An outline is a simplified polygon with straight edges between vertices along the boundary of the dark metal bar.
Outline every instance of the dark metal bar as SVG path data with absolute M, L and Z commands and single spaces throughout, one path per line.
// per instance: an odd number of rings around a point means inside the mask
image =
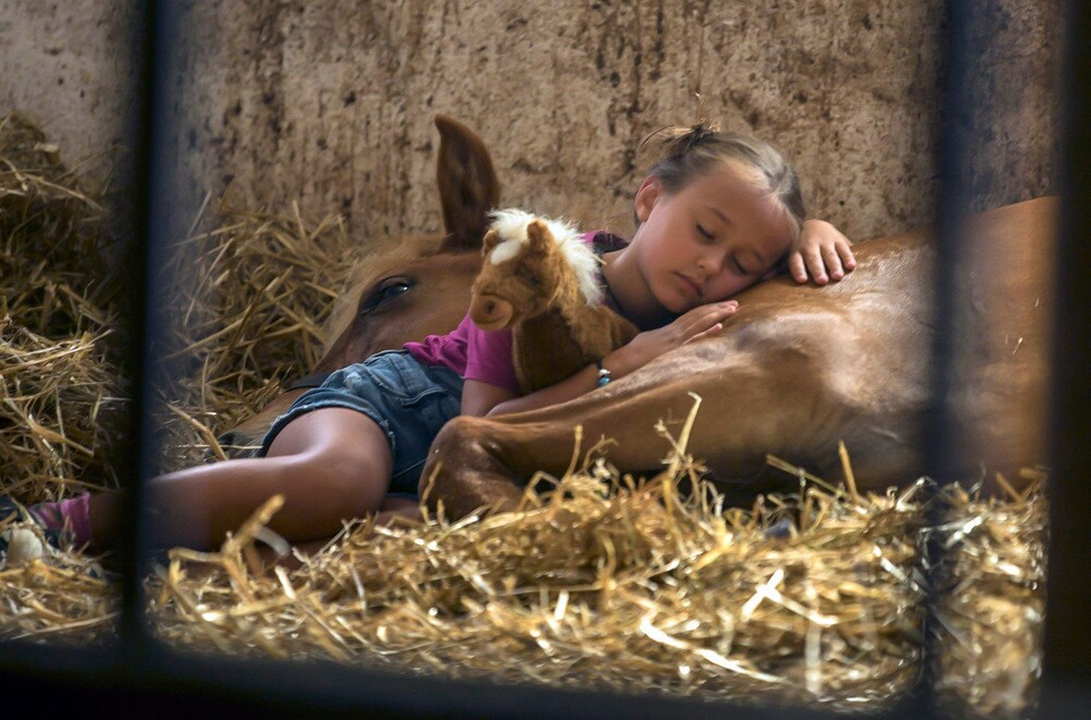
M 968 131 L 972 122 L 970 89 L 973 77 L 970 25 L 972 21 L 974 0 L 949 0 L 946 4 L 939 89 L 940 103 L 937 112 L 939 139 L 936 158 L 939 189 L 934 224 L 936 247 L 933 284 L 934 340 L 930 352 L 931 395 L 924 431 L 926 464 L 938 488 L 957 479 L 958 456 L 955 442 L 957 423 L 949 399 L 954 384 L 958 350 L 955 323 L 960 301 L 956 281 L 962 261 L 960 225 L 969 211 L 970 198 L 965 181 L 972 142 Z M 920 717 L 931 717 L 939 714 L 935 690 L 938 653 L 938 632 L 934 611 L 943 598 L 935 571 L 941 563 L 943 551 L 934 535 L 924 549 L 924 565 L 927 572 L 928 590 L 922 652 L 922 674 L 913 694 Z M 927 508 L 926 525 L 934 527 L 941 522 L 939 504 L 931 503 Z
M 223 706 L 261 712 L 262 716 L 383 717 L 508 718 L 552 720 L 559 717 L 571 720 L 623 717 L 658 718 L 732 717 L 742 720 L 827 720 L 840 717 L 820 709 L 771 705 L 713 703 L 683 698 L 598 692 L 581 689 L 556 689 L 533 684 L 499 685 L 483 682 L 409 676 L 356 668 L 330 662 L 295 663 L 153 651 L 148 656 L 149 663 L 122 688 L 107 683 L 82 688 L 74 683 L 70 708 L 87 707 L 87 701 L 123 695 L 161 713 L 166 701 L 194 708 L 217 709 L 216 716 L 228 715 Z M 854 719 L 920 720 L 914 709 L 904 707 L 887 712 L 853 714 Z
M 1043 708 L 1047 717 L 1060 717 L 1070 709 L 1085 713 L 1091 698 L 1091 618 L 1089 611 L 1087 584 L 1091 571 L 1088 553 L 1091 537 L 1088 512 L 1091 507 L 1091 386 L 1091 294 L 1088 276 L 1091 271 L 1091 6 L 1083 0 L 1071 0 L 1067 4 L 1064 82 L 1063 197 L 1057 261 L 1052 387 L 1050 503 L 1050 533 L 1044 649 Z
M 134 220 L 125 258 L 129 301 L 127 311 L 129 343 L 126 371 L 131 380 L 129 424 L 130 454 L 123 466 L 124 510 L 116 551 L 124 573 L 122 584 L 122 612 L 118 629 L 121 641 L 122 667 L 140 667 L 144 641 L 142 578 L 145 572 L 142 552 L 144 529 L 140 516 L 144 501 L 143 480 L 151 456 L 147 442 L 150 389 L 148 382 L 149 321 L 154 315 L 154 306 L 149 303 L 152 234 L 156 232 L 154 204 L 158 202 L 155 179 L 158 163 L 155 141 L 162 87 L 156 55 L 157 3 L 153 0 L 140 3 L 139 36 L 133 38 L 134 67 L 139 68 L 137 78 L 140 109 L 133 129 L 135 164 L 133 176 Z

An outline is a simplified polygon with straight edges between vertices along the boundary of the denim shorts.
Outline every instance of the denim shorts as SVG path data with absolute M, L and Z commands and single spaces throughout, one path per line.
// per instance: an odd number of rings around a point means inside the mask
M 393 459 L 392 477 L 389 492 L 416 496 L 419 476 L 432 441 L 444 424 L 460 413 L 462 380 L 456 372 L 443 366 L 424 365 L 404 350 L 382 351 L 359 363 L 348 366 L 332 373 L 321 386 L 307 391 L 294 401 L 288 410 L 276 419 L 263 439 L 259 456 L 264 456 L 276 435 L 292 420 L 312 410 L 335 407 L 356 410 L 374 420 L 385 432 L 389 441 Z

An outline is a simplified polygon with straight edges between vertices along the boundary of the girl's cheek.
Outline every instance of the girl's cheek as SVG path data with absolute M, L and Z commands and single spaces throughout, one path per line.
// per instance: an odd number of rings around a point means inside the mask
M 729 299 L 754 283 L 742 278 L 728 278 L 723 281 L 712 286 L 712 291 L 708 300 L 710 302 L 717 302 Z

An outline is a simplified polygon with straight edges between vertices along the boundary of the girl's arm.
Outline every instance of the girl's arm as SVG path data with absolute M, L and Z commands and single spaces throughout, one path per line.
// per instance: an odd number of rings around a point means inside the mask
M 725 319 L 736 312 L 738 305 L 736 300 L 699 306 L 687 312 L 668 325 L 640 333 L 629 343 L 616 349 L 603 358 L 602 364 L 615 380 L 634 371 L 661 354 L 680 346 L 720 332 Z M 487 386 L 490 397 L 499 398 L 501 393 L 508 395 L 507 399 L 499 400 L 483 414 L 494 415 L 525 411 L 561 403 L 583 395 L 597 387 L 598 371 L 596 365 L 589 365 L 563 381 L 524 396 L 513 396 L 508 391 L 476 381 L 465 381 L 462 403 L 464 413 L 468 407 L 480 407 L 476 398 L 481 390 L 476 386 Z M 471 398 L 468 405 L 468 391 Z
M 500 404 L 517 396 L 509 390 L 483 381 L 467 379 L 463 384 L 461 399 L 461 413 L 465 415 L 482 416 L 489 414 L 492 409 Z

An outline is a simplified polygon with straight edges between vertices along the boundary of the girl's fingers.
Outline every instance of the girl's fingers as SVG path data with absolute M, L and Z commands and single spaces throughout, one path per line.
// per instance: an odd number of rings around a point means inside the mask
M 851 249 L 851 243 L 846 239 L 836 243 L 837 251 L 841 259 L 842 265 L 846 272 L 850 272 L 856 267 L 856 263 L 854 255 Z
M 734 300 L 730 300 L 721 302 L 704 304 L 693 309 L 683 315 L 683 319 L 692 319 L 696 324 L 713 322 L 718 319 L 734 312 L 738 307 L 738 301 Z
M 683 316 L 682 332 L 686 342 L 696 334 L 704 332 L 737 311 L 738 305 L 737 301 L 732 300 L 719 303 L 709 304 L 698 307 Z
M 690 337 L 682 343 L 684 344 L 682 345 L 691 343 L 720 332 L 724 327 L 722 322 L 718 322 L 709 328 Z
M 829 281 L 825 271 L 825 266 L 818 248 L 809 248 L 804 251 L 804 257 L 807 268 L 811 276 L 817 284 L 823 285 Z
M 722 321 L 734 314 L 738 308 L 738 302 L 733 300 L 717 305 L 712 313 L 705 319 L 704 326 L 700 331 L 706 331 L 712 327 L 722 326 Z
M 808 277 L 803 257 L 799 251 L 795 251 L 790 254 L 788 260 L 788 265 L 789 273 L 797 283 L 805 283 Z
M 833 246 L 822 246 L 821 251 L 825 266 L 830 278 L 836 281 L 840 280 L 845 275 L 841 264 L 841 260 L 835 247 Z

